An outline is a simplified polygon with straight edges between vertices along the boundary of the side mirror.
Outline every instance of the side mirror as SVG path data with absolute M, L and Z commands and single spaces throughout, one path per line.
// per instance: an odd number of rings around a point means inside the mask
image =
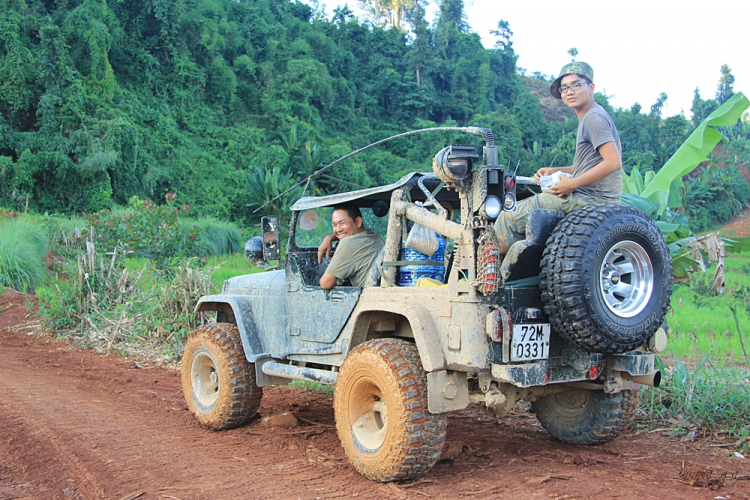
M 280 259 L 280 255 L 279 234 L 278 230 L 279 224 L 278 218 L 274 216 L 265 216 L 261 218 L 261 222 L 263 242 L 263 259 L 267 262 Z
M 254 236 L 247 241 L 245 247 L 245 255 L 247 259 L 250 263 L 259 267 L 262 267 L 264 260 L 263 253 L 263 238 L 260 236 Z

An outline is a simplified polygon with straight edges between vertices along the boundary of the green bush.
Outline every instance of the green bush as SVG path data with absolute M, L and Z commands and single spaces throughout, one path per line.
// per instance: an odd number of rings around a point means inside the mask
M 695 232 L 701 232 L 725 223 L 741 212 L 750 200 L 750 185 L 742 176 L 736 162 L 724 155 L 715 155 L 707 167 L 701 167 L 698 171 L 698 175 L 687 179 L 683 185 L 683 205 L 686 209 L 691 230 Z
M 115 211 L 107 210 L 88 215 L 88 222 L 93 231 L 95 244 L 102 251 L 115 249 L 119 244 L 124 252 L 133 257 L 151 259 L 159 270 L 166 270 L 173 266 L 179 259 L 205 255 L 206 247 L 198 237 L 198 227 L 194 223 L 182 222 L 191 207 L 184 205 L 177 207 L 174 202 L 174 195 L 168 192 L 166 205 L 155 205 L 149 199 L 142 202 L 134 196 L 130 203 L 131 210 Z
M 19 217 L 15 218 L 0 218 L 0 287 L 5 286 L 19 290 L 34 288 L 43 283 L 47 275 L 46 270 L 47 237 L 43 229 L 26 217 Z

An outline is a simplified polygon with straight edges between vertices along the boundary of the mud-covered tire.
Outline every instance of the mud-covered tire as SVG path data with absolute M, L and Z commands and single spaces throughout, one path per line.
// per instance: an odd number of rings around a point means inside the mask
M 645 345 L 662 323 L 669 306 L 673 278 L 670 254 L 664 237 L 651 219 L 638 209 L 623 205 L 606 204 L 586 207 L 572 213 L 560 222 L 548 240 L 541 263 L 540 288 L 545 310 L 554 329 L 565 338 L 588 352 L 607 353 L 622 353 Z
M 181 376 L 183 391 L 189 409 L 201 424 L 212 430 L 223 430 L 238 427 L 246 423 L 255 416 L 261 403 L 262 389 L 256 385 L 255 365 L 246 360 L 237 327 L 226 323 L 215 323 L 201 326 L 188 337 L 184 346 L 181 365 Z
M 440 458 L 446 434 L 447 422 L 446 414 L 431 414 L 427 407 L 427 379 L 415 345 L 396 339 L 378 339 L 359 344 L 346 358 L 340 370 L 335 388 L 334 405 L 337 430 L 344 449 L 350 461 L 359 472 L 369 479 L 382 482 L 413 478 L 428 472 Z
M 571 387 L 568 391 L 545 396 L 532 403 L 531 411 L 535 413 L 542 426 L 556 439 L 570 444 L 589 445 L 605 443 L 615 438 L 625 429 L 635 416 L 638 401 L 637 390 L 624 390 L 618 393 L 608 394 L 601 390 L 591 390 Z

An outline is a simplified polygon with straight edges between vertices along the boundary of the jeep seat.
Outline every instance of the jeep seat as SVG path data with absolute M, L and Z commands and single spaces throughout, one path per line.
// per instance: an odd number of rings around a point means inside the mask
M 529 214 L 526 225 L 526 239 L 514 243 L 509 249 L 500 268 L 500 272 L 504 282 L 514 281 L 540 275 L 540 263 L 547 240 L 558 223 L 565 217 L 565 213 L 559 210 L 533 209 Z
M 385 250 L 385 245 L 379 253 L 372 265 L 364 284 L 364 287 L 380 286 L 381 278 L 379 267 L 382 263 L 384 258 Z

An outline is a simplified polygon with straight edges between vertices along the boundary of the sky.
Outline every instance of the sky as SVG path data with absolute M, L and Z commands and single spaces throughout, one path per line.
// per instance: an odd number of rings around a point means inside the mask
M 563 65 L 572 60 L 566 51 L 574 47 L 578 49 L 576 60 L 588 62 L 594 70 L 596 90 L 605 93 L 614 107 L 630 108 L 637 101 L 647 113 L 662 92 L 669 96 L 661 116 L 666 117 L 682 113 L 690 120 L 695 87 L 699 88 L 702 99 L 715 98 L 721 66 L 726 63 L 735 77 L 734 90 L 750 95 L 750 0 L 697 1 L 693 0 L 630 0 L 626 2 L 607 0 L 586 1 L 516 0 L 464 0 L 467 21 L 473 31 L 480 35 L 485 47 L 492 47 L 496 39 L 490 33 L 501 19 L 509 22 L 514 50 L 518 57 L 517 66 L 530 75 L 538 71 L 545 75 L 558 75 Z M 357 0 L 318 0 L 330 16 L 335 7 L 347 3 L 356 15 L 360 13 Z

